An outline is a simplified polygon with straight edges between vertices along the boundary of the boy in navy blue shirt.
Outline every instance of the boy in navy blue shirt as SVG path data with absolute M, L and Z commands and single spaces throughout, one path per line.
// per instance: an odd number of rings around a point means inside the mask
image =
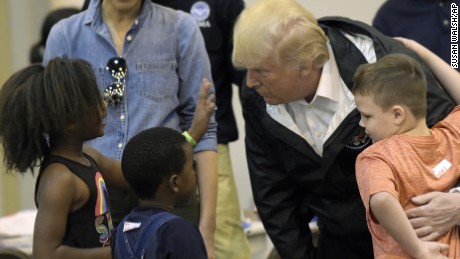
M 206 249 L 201 235 L 197 227 L 189 221 L 181 218 L 171 213 L 177 204 L 187 201 L 191 196 L 196 188 L 196 178 L 192 146 L 183 135 L 172 129 L 161 127 L 157 127 L 142 131 L 128 142 L 122 156 L 122 170 L 124 176 L 139 198 L 139 207 L 134 209 L 123 219 L 114 235 L 113 249 L 112 253 L 114 258 L 182 258 L 207 259 Z

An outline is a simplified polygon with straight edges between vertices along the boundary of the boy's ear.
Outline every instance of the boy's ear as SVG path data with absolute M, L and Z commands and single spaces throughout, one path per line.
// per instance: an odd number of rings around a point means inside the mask
M 174 174 L 170 176 L 168 183 L 169 188 L 174 192 L 179 192 L 179 183 L 180 179 L 177 174 Z
M 392 107 L 392 111 L 394 116 L 394 123 L 399 126 L 400 125 L 405 121 L 407 114 L 406 115 L 406 110 L 400 105 L 395 105 Z

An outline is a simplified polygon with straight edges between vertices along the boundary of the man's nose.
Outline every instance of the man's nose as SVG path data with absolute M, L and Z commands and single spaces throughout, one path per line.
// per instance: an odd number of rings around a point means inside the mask
M 246 83 L 249 88 L 252 88 L 260 84 L 260 83 L 257 79 L 256 73 L 254 71 L 250 70 L 248 70 L 247 73 Z

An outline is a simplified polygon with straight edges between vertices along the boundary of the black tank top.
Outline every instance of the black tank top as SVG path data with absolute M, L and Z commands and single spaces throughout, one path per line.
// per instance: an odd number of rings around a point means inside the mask
M 84 248 L 88 248 L 110 246 L 113 226 L 109 207 L 109 203 L 107 189 L 103 178 L 95 161 L 88 155 L 84 154 L 86 158 L 90 161 L 91 165 L 87 166 L 60 156 L 49 156 L 45 158 L 41 165 L 35 189 L 35 202 L 38 209 L 39 205 L 37 199 L 37 192 L 41 177 L 46 167 L 51 164 L 56 163 L 62 164 L 69 168 L 72 172 L 83 180 L 88 186 L 90 190 L 90 196 L 86 204 L 78 210 L 72 213 L 69 213 L 67 222 L 65 235 L 63 240 L 63 244 L 73 247 Z

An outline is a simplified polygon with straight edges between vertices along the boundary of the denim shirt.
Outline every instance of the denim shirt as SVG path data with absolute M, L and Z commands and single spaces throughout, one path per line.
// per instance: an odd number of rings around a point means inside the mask
M 142 130 L 160 125 L 181 131 L 189 129 L 192 122 L 200 86 L 203 78 L 212 80 L 210 66 L 203 39 L 196 20 L 188 14 L 163 7 L 144 0 L 138 17 L 133 23 L 125 38 L 122 57 L 127 61 L 128 71 L 126 78 L 125 92 L 122 102 L 114 106 L 108 106 L 104 136 L 87 142 L 104 154 L 115 159 L 120 159 L 126 142 Z M 88 10 L 61 21 L 52 28 L 46 46 L 44 57 L 45 65 L 51 58 L 66 56 L 71 59 L 78 58 L 88 61 L 92 66 L 97 78 L 98 85 L 102 93 L 109 84 L 116 81 L 105 68 L 108 60 L 118 55 L 109 30 L 101 15 L 101 0 L 93 0 L 90 4 Z M 194 150 L 196 152 L 206 150 L 217 151 L 217 141 L 216 136 L 217 124 L 213 115 L 208 130 Z

